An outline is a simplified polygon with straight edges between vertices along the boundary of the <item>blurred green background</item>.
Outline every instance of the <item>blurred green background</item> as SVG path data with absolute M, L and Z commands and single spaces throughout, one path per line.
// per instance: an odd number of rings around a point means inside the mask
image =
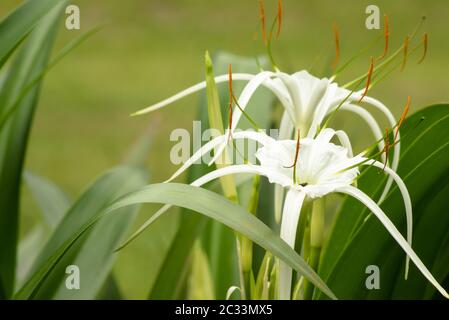
M 191 130 L 199 96 L 189 97 L 159 112 L 131 119 L 130 113 L 160 100 L 190 85 L 202 80 L 204 72 L 203 62 L 205 49 L 214 52 L 224 50 L 246 56 L 253 56 L 264 51 L 259 47 L 256 52 L 253 36 L 258 24 L 258 6 L 256 0 L 241 1 L 157 0 L 80 0 L 71 2 L 81 8 L 81 30 L 68 31 L 61 25 L 56 51 L 69 41 L 95 25 L 106 23 L 106 27 L 69 55 L 47 76 L 32 131 L 27 156 L 26 167 L 56 182 L 74 198 L 81 193 L 84 187 L 103 171 L 120 162 L 136 138 L 143 133 L 153 135 L 153 144 L 147 163 L 154 183 L 165 180 L 176 168 L 169 162 L 169 152 L 172 144 L 169 140 L 170 132 L 175 128 L 183 127 Z M 312 71 L 319 74 L 326 69 L 334 54 L 332 24 L 336 22 L 340 29 L 342 62 L 349 58 L 383 31 L 365 29 L 365 8 L 370 4 L 378 5 L 382 13 L 390 16 L 390 48 L 397 48 L 418 23 L 424 14 L 427 18 L 422 30 L 429 32 L 429 52 L 424 64 L 416 65 L 420 52 L 410 59 L 405 72 L 396 72 L 369 93 L 385 103 L 398 118 L 409 94 L 412 98 L 412 112 L 427 105 L 449 100 L 447 75 L 449 70 L 449 49 L 447 17 L 449 13 L 448 0 L 418 1 L 312 1 L 284 0 L 284 22 L 280 40 L 274 43 L 274 54 L 281 69 L 290 73 L 310 67 L 317 56 L 323 55 Z M 121 288 L 127 298 L 145 298 L 178 222 L 175 214 L 165 216 L 153 229 L 164 230 L 161 234 L 149 231 L 120 254 L 115 270 Z M 379 56 L 383 49 L 383 40 L 372 51 L 352 64 L 336 82 L 344 83 L 365 72 L 369 63 L 369 55 Z M 28 192 L 24 189 L 23 198 L 22 233 L 26 233 L 39 216 L 37 209 Z M 351 122 L 351 132 L 361 132 L 359 144 L 370 137 L 363 125 L 352 123 L 354 119 L 340 116 L 338 125 L 344 126 Z M 0 15 L 4 16 L 22 1 L 2 0 L 0 4 Z M 274 19 L 277 0 L 266 0 L 267 20 Z M 155 207 L 149 207 L 140 215 L 139 222 L 150 214 Z

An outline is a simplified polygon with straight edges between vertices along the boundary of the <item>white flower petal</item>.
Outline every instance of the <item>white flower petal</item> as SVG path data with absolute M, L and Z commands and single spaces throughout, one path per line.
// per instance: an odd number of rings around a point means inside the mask
M 200 186 L 220 177 L 232 174 L 258 174 L 267 177 L 269 180 L 284 186 L 290 186 L 291 182 L 291 178 L 282 174 L 275 170 L 261 166 L 248 164 L 249 165 L 234 165 L 221 168 L 213 171 L 206 174 L 194 181 L 191 185 L 196 186 Z
M 139 115 L 151 112 L 157 110 L 166 106 L 189 95 L 199 91 L 206 88 L 206 83 L 207 82 L 203 81 L 188 88 L 166 99 L 148 107 L 138 111 L 132 115 Z M 251 74 L 239 73 L 234 73 L 233 76 L 233 80 L 249 81 L 255 77 Z M 230 79 L 227 74 L 226 75 L 222 75 L 215 77 L 216 83 L 226 82 Z
M 407 241 L 410 247 L 412 246 L 412 241 L 413 223 L 412 204 L 411 199 L 409 193 L 405 184 L 398 174 L 390 168 L 388 166 L 384 167 L 384 164 L 374 160 L 364 163 L 364 165 L 369 165 L 374 166 L 378 168 L 384 169 L 387 174 L 389 174 L 396 183 L 400 191 L 403 198 L 406 213 L 407 229 Z M 405 268 L 405 280 L 408 276 L 409 264 L 409 257 L 407 256 Z
M 346 110 L 347 111 L 353 112 L 355 114 L 359 116 L 367 123 L 371 130 L 373 134 L 376 141 L 380 141 L 378 145 L 379 150 L 383 150 L 385 145 L 385 144 L 382 138 L 383 134 L 381 130 L 380 129 L 379 125 L 375 120 L 373 116 L 365 109 L 359 106 L 351 104 L 344 104 L 341 108 L 342 111 Z M 383 152 L 381 155 L 382 160 L 385 161 L 386 156 Z
M 218 146 L 223 144 L 227 145 L 227 139 L 226 135 L 216 137 L 208 142 L 194 153 L 192 157 L 190 158 L 167 180 L 164 182 L 169 182 L 177 177 L 203 156 Z M 248 131 L 239 131 L 233 134 L 233 139 L 247 139 L 255 141 L 263 145 L 274 141 L 274 139 L 263 133 L 252 131 L 246 130 Z
M 298 223 L 303 202 L 305 198 L 305 193 L 291 188 L 287 193 L 285 200 L 280 233 L 280 237 L 291 247 L 294 248 Z M 291 296 L 292 269 L 281 260 L 279 263 L 279 298 L 282 300 L 289 300 Z
M 385 105 L 379 101 L 369 96 L 365 96 L 363 100 L 366 104 L 367 103 L 381 111 L 387 118 L 391 127 L 392 128 L 396 126 L 396 121 L 393 115 L 389 109 Z M 400 150 L 400 134 L 398 131 L 398 138 L 399 142 L 395 144 L 391 168 L 396 172 L 398 167 L 399 162 Z M 392 178 L 388 179 L 382 194 L 378 202 L 378 203 L 382 203 L 389 191 L 391 187 L 393 181 Z M 360 91 L 359 93 L 354 98 L 358 100 L 360 96 Z

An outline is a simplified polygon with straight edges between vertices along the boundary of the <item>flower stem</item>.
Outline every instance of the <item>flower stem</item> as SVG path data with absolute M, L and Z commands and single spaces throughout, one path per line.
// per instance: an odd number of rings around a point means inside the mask
M 314 201 L 313 203 L 310 226 L 310 250 L 308 260 L 310 266 L 317 272 L 318 268 L 320 258 L 321 250 L 323 243 L 323 239 L 325 208 L 324 199 L 322 198 Z M 312 299 L 314 290 L 314 286 L 308 281 L 305 281 L 304 286 L 304 299 Z
M 242 271 L 243 275 L 245 291 L 249 297 L 251 289 L 251 283 L 254 282 L 254 278 L 252 270 L 253 250 L 253 244 L 251 240 L 245 237 L 241 237 L 242 249 L 241 255 L 242 259 Z M 256 214 L 259 198 L 260 176 L 256 175 L 253 179 L 252 191 L 250 199 L 248 205 L 248 212 L 254 215 Z

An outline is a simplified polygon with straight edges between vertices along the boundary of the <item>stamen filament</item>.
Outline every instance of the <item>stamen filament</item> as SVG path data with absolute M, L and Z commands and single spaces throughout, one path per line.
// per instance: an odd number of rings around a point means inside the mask
M 229 94 L 229 130 L 228 143 L 232 135 L 232 129 L 233 111 L 233 96 L 234 96 L 233 92 L 232 73 L 232 64 L 229 64 L 228 71 Z
M 385 153 L 385 160 L 383 170 L 384 171 L 387 164 L 389 158 L 390 144 L 389 132 L 388 128 L 386 128 L 385 143 L 384 151 Z
M 403 61 L 401 68 L 401 71 L 403 71 L 406 65 L 407 59 L 407 55 L 409 42 L 409 38 L 407 35 L 404 41 L 403 52 L 404 52 Z
M 343 172 L 359 166 L 367 162 L 367 161 L 374 160 L 384 152 L 385 152 L 385 147 L 383 150 L 379 151 L 371 156 L 367 157 L 363 160 L 357 163 L 346 168 L 342 169 L 335 173 L 341 173 Z M 398 140 L 389 145 L 390 149 L 400 142 L 422 123 L 425 119 L 425 117 L 422 117 L 411 130 L 410 130 Z M 363 156 L 366 154 L 370 153 L 370 149 L 373 149 L 380 141 L 385 140 L 388 135 L 387 135 L 378 140 L 374 145 L 368 148 L 360 153 L 359 156 Z M 356 179 L 360 178 L 360 174 Z M 388 130 L 385 131 L 388 132 Z
M 321 130 L 322 129 L 326 128 L 333 117 L 342 106 L 354 93 L 356 89 L 353 89 L 337 106 L 331 113 L 327 119 L 322 127 L 318 132 L 318 134 Z M 360 81 L 356 88 L 363 82 L 361 81 Z
M 264 4 L 263 0 L 259 0 L 259 16 L 261 24 L 262 30 L 262 38 L 264 42 L 265 45 L 267 45 L 266 27 L 265 18 L 265 11 Z
M 388 71 L 384 72 L 385 68 L 384 70 L 380 70 L 378 74 L 376 74 L 372 82 L 371 87 L 373 87 L 383 80 L 394 71 L 401 66 L 402 62 L 400 61 L 397 63 L 391 68 Z M 408 50 L 408 56 L 410 56 L 414 53 L 415 53 L 417 49 L 421 46 L 421 43 L 420 43 L 411 50 Z
M 396 56 L 400 54 L 403 49 L 403 45 L 397 49 L 394 53 L 390 55 L 390 57 L 378 65 L 374 68 L 374 73 L 378 72 L 377 71 L 382 69 L 390 63 Z M 367 74 L 368 73 L 365 73 L 357 78 L 343 85 L 342 87 L 345 88 L 351 87 L 354 83 L 356 83 L 361 79 L 365 78 Z M 413 39 L 421 27 L 425 19 L 425 17 L 423 17 L 412 33 L 409 40 Z
M 293 168 L 293 177 L 294 185 L 296 182 L 296 167 L 299 155 L 300 149 L 300 129 L 298 129 L 297 132 L 297 138 L 295 154 L 294 163 L 290 166 L 284 167 L 287 168 Z
M 336 23 L 333 24 L 333 29 L 335 46 L 336 54 L 334 59 L 332 63 L 332 69 L 334 69 L 335 70 L 340 58 L 340 45 L 339 32 Z
M 380 60 L 384 58 L 387 54 L 389 46 L 389 24 L 388 15 L 385 15 L 384 18 L 385 19 L 384 26 L 385 26 L 384 29 L 385 45 L 383 53 L 377 60 Z

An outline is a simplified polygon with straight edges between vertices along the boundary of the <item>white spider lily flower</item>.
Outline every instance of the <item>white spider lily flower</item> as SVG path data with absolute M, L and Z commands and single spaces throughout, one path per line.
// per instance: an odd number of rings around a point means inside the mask
M 439 292 L 447 298 L 449 297 L 446 291 L 437 281 L 413 250 L 411 246 L 412 240 L 412 208 L 410 196 L 404 183 L 394 170 L 376 160 L 365 158 L 363 154 L 352 156 L 350 149 L 330 142 L 335 135 L 343 142 L 347 138 L 343 131 L 338 131 L 328 128 L 323 130 L 314 138 L 304 138 L 300 140 L 300 151 L 296 160 L 296 153 L 297 141 L 291 140 L 276 140 L 263 133 L 253 132 L 237 132 L 233 135 L 233 139 L 248 139 L 256 141 L 262 145 L 256 152 L 256 156 L 260 164 L 233 165 L 215 170 L 195 180 L 192 185 L 201 186 L 215 179 L 232 174 L 257 174 L 267 177 L 270 182 L 288 190 L 284 203 L 280 234 L 282 239 L 294 248 L 298 224 L 302 205 L 306 199 L 312 200 L 320 198 L 331 193 L 339 193 L 351 196 L 363 203 L 379 220 L 391 235 L 407 254 L 406 270 L 410 259 Z M 359 169 L 361 165 L 373 166 L 383 169 L 396 183 L 402 195 L 405 207 L 407 224 L 407 241 L 401 234 L 381 208 L 367 194 L 352 185 L 359 174 Z M 290 299 L 291 293 L 292 269 L 281 261 L 279 277 L 279 298 L 284 299 Z M 228 137 L 224 135 L 212 140 L 195 153 L 191 159 L 166 182 L 171 181 L 190 166 L 194 161 L 221 144 Z M 155 220 L 159 215 L 167 210 L 169 206 L 165 206 L 150 219 Z M 295 162 L 297 174 L 292 176 L 291 164 Z M 153 221 L 149 221 L 140 228 L 139 232 Z
M 238 105 L 233 112 L 232 127 L 227 132 L 228 137 L 233 135 L 245 108 L 256 91 L 262 86 L 268 88 L 277 98 L 285 109 L 280 126 L 279 139 L 292 139 L 295 132 L 299 129 L 304 137 L 312 138 L 317 135 L 329 115 L 336 111 L 336 109 L 353 113 L 360 117 L 368 126 L 372 132 L 380 150 L 384 148 L 383 134 L 378 123 L 369 111 L 361 107 L 359 101 L 362 96 L 362 90 L 351 94 L 349 90 L 340 87 L 330 79 L 326 78 L 320 79 L 303 70 L 291 75 L 281 72 L 263 71 L 257 74 L 237 73 L 232 74 L 233 81 L 248 81 L 238 99 Z M 207 82 L 201 82 L 169 98 L 147 108 L 138 111 L 133 115 L 139 115 L 157 110 L 182 98 L 205 88 Z M 385 115 L 392 128 L 396 126 L 396 120 L 388 108 L 379 101 L 369 96 L 364 96 L 363 102 L 372 106 Z M 280 220 L 281 207 L 283 196 L 282 188 L 275 187 L 275 214 L 278 221 Z M 394 152 L 391 167 L 396 171 L 399 163 L 400 143 L 394 145 Z M 222 143 L 215 154 L 210 164 L 214 163 L 225 149 L 228 139 L 223 139 Z M 387 194 L 393 181 L 390 176 L 378 203 L 382 203 Z M 229 81 L 229 75 L 221 75 L 214 78 L 217 83 Z M 382 154 L 382 160 L 388 163 L 386 156 Z M 350 146 L 346 143 L 345 147 L 352 152 Z M 399 133 L 396 139 L 400 140 Z

